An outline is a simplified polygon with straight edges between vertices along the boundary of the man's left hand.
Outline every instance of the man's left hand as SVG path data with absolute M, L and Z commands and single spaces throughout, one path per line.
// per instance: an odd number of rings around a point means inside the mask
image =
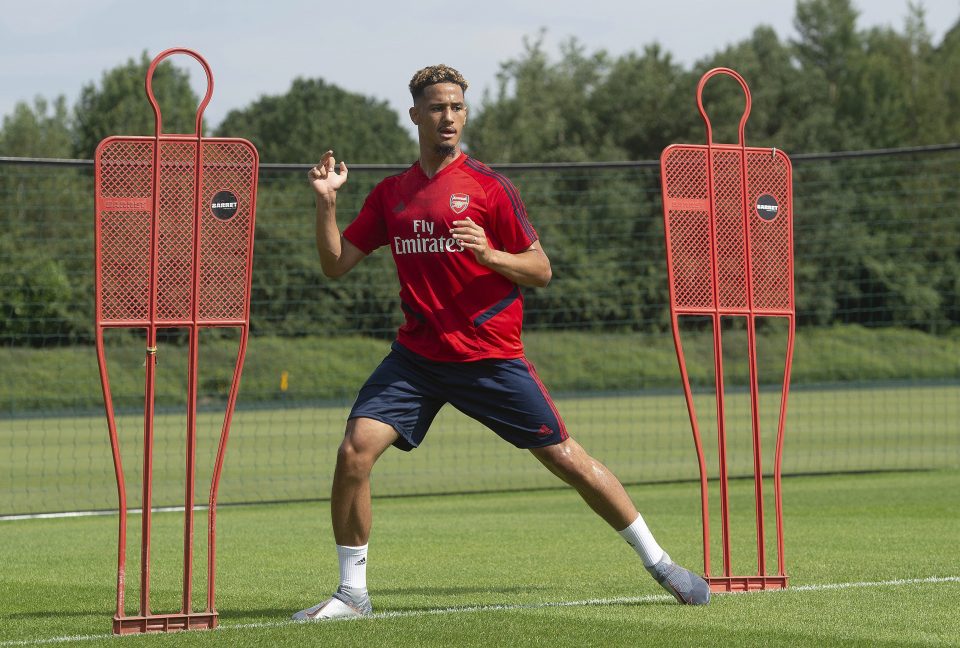
M 484 264 L 493 251 L 490 247 L 483 228 L 468 217 L 468 219 L 453 221 L 454 228 L 450 230 L 453 238 L 459 241 L 463 247 L 472 251 L 479 263 Z

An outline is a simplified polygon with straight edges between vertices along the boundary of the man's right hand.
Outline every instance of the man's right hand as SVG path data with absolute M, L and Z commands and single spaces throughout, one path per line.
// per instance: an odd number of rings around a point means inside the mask
M 332 150 L 328 150 L 323 155 L 319 163 L 308 172 L 308 177 L 312 186 L 318 197 L 333 197 L 341 186 L 346 182 L 348 173 L 345 162 L 341 161 L 339 174 L 335 171 L 336 165 Z

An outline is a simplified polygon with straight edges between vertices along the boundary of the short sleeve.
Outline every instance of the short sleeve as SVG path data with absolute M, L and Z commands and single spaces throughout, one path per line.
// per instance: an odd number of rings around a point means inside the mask
M 513 184 L 506 178 L 498 175 L 497 182 L 491 186 L 488 196 L 490 203 L 488 207 L 492 216 L 494 232 L 503 245 L 505 251 L 514 254 L 521 252 L 529 248 L 534 242 L 538 240 L 538 236 L 529 219 L 519 193 Z
M 381 207 L 384 182 L 380 182 L 367 197 L 358 215 L 343 232 L 343 236 L 365 254 L 369 254 L 378 248 L 388 243 L 388 237 L 386 225 Z

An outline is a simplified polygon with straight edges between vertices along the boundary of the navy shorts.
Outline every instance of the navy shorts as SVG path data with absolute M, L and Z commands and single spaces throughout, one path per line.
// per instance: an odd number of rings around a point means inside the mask
M 418 447 L 440 408 L 448 402 L 460 411 L 483 424 L 518 448 L 537 448 L 556 444 L 568 439 L 568 434 L 560 415 L 532 365 L 524 358 L 505 360 L 494 359 L 465 362 L 439 362 L 430 360 L 412 352 L 395 342 L 390 353 L 373 373 L 361 389 L 348 418 L 372 418 L 392 426 L 401 436 L 393 445 L 405 451 Z

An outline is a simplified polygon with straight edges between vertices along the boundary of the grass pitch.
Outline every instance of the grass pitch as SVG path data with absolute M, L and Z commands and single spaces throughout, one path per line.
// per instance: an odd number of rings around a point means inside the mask
M 955 429 L 960 416 L 960 383 L 939 385 L 867 386 L 844 389 L 795 389 L 790 395 L 784 454 L 784 473 L 801 473 L 950 468 L 960 465 L 960 438 Z M 117 508 L 117 491 L 105 417 L 98 415 L 0 419 L 0 496 L 0 515 Z M 328 406 L 239 410 L 233 420 L 220 491 L 220 503 L 310 499 L 326 497 L 349 406 Z M 686 406 L 679 390 L 669 394 L 657 393 L 559 397 L 555 400 L 571 434 L 593 455 L 605 463 L 625 483 L 697 479 L 698 472 Z M 531 469 L 530 457 L 449 406 L 442 409 L 421 448 L 412 453 L 386 452 L 374 474 L 379 495 L 402 495 L 555 487 L 555 478 L 545 470 Z M 153 500 L 155 506 L 183 505 L 186 416 L 178 412 L 158 414 L 155 421 Z M 752 475 L 753 461 L 749 394 L 739 391 L 726 396 L 727 458 L 731 475 Z M 129 507 L 138 507 L 143 445 L 143 415 L 118 416 Z M 205 501 L 223 416 L 222 411 L 201 413 L 198 424 L 197 475 L 198 501 Z M 698 393 L 695 397 L 710 475 L 716 477 L 716 407 L 711 394 Z M 780 391 L 764 391 L 760 398 L 765 473 L 772 470 Z
M 652 581 L 630 549 L 569 490 L 377 499 L 368 575 L 377 616 L 373 619 L 307 624 L 289 623 L 289 614 L 330 595 L 338 574 L 325 503 L 221 507 L 218 516 L 218 596 L 221 630 L 116 639 L 108 636 L 115 597 L 116 516 L 0 521 L 0 647 L 46 645 L 413 646 L 868 646 L 960 646 L 960 571 L 955 546 L 960 530 L 957 513 L 960 472 L 941 471 L 790 478 L 784 481 L 787 565 L 792 585 L 788 591 L 716 596 L 706 609 L 678 606 Z M 696 569 L 701 566 L 698 486 L 692 482 L 629 488 L 658 538 L 675 559 Z M 180 587 L 181 513 L 155 514 L 153 604 L 156 612 L 176 609 Z M 737 481 L 732 484 L 733 507 L 739 521 L 734 553 L 750 554 L 754 543 L 742 519 L 749 508 L 753 482 Z M 137 597 L 135 585 L 127 594 L 132 603 Z M 204 535 L 199 523 L 198 548 Z

